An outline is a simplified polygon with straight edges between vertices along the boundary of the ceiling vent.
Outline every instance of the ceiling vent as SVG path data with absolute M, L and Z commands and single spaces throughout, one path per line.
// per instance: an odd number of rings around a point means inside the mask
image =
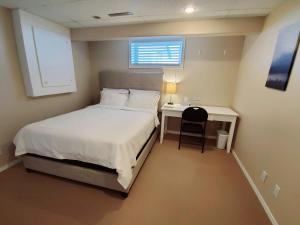
M 131 12 L 119 12 L 117 13 L 112 13 L 107 15 L 111 17 L 128 16 L 133 15 L 133 13 Z
M 92 16 L 92 18 L 100 20 L 98 19 L 102 19 L 101 18 L 100 16 Z

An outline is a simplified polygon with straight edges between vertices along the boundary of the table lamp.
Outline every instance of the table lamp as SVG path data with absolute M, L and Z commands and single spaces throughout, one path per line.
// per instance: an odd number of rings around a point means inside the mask
M 168 103 L 169 105 L 173 105 L 172 99 L 172 95 L 175 94 L 176 94 L 176 83 L 174 82 L 167 82 L 166 87 L 166 93 L 169 94 L 170 94 L 170 101 Z

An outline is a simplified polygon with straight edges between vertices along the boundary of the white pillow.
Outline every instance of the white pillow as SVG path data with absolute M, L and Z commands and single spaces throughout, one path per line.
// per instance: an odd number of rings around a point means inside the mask
M 129 94 L 129 90 L 127 89 L 117 89 L 107 88 L 103 88 L 103 91 L 102 89 L 101 93 L 104 92 L 116 93 L 123 94 Z
M 157 111 L 159 99 L 160 99 L 160 92 L 156 91 L 138 90 L 134 89 L 130 89 L 129 100 L 128 98 L 127 107 L 133 108 L 148 109 L 149 109 Z
M 100 104 L 102 105 L 119 106 L 125 106 L 126 103 L 128 99 L 128 90 L 124 89 L 103 89 L 103 91 L 101 91 L 101 99 Z M 127 90 L 127 94 L 126 92 Z

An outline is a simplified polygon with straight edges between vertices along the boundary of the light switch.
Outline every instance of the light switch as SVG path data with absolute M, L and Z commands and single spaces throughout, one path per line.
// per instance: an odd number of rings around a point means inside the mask
M 272 193 L 275 198 L 277 198 L 279 194 L 280 190 L 280 188 L 276 183 L 273 188 L 273 189 Z
M 264 169 L 261 174 L 260 178 L 263 183 L 265 183 L 268 177 L 268 174 Z

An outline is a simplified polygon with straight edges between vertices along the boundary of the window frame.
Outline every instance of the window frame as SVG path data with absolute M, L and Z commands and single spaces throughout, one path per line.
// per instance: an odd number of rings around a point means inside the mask
M 129 68 L 139 68 L 143 69 L 152 68 L 167 68 L 182 69 L 184 68 L 185 52 L 185 37 L 181 36 L 159 36 L 155 37 L 144 37 L 130 38 L 128 42 L 128 51 L 129 49 L 128 56 L 128 62 Z M 140 65 L 132 64 L 131 61 L 131 46 L 132 42 L 137 41 L 137 40 L 142 41 L 149 41 L 149 42 L 154 40 L 161 41 L 175 41 L 179 40 L 182 41 L 182 46 L 181 63 L 180 65 L 176 65 L 156 64 L 150 64 Z

